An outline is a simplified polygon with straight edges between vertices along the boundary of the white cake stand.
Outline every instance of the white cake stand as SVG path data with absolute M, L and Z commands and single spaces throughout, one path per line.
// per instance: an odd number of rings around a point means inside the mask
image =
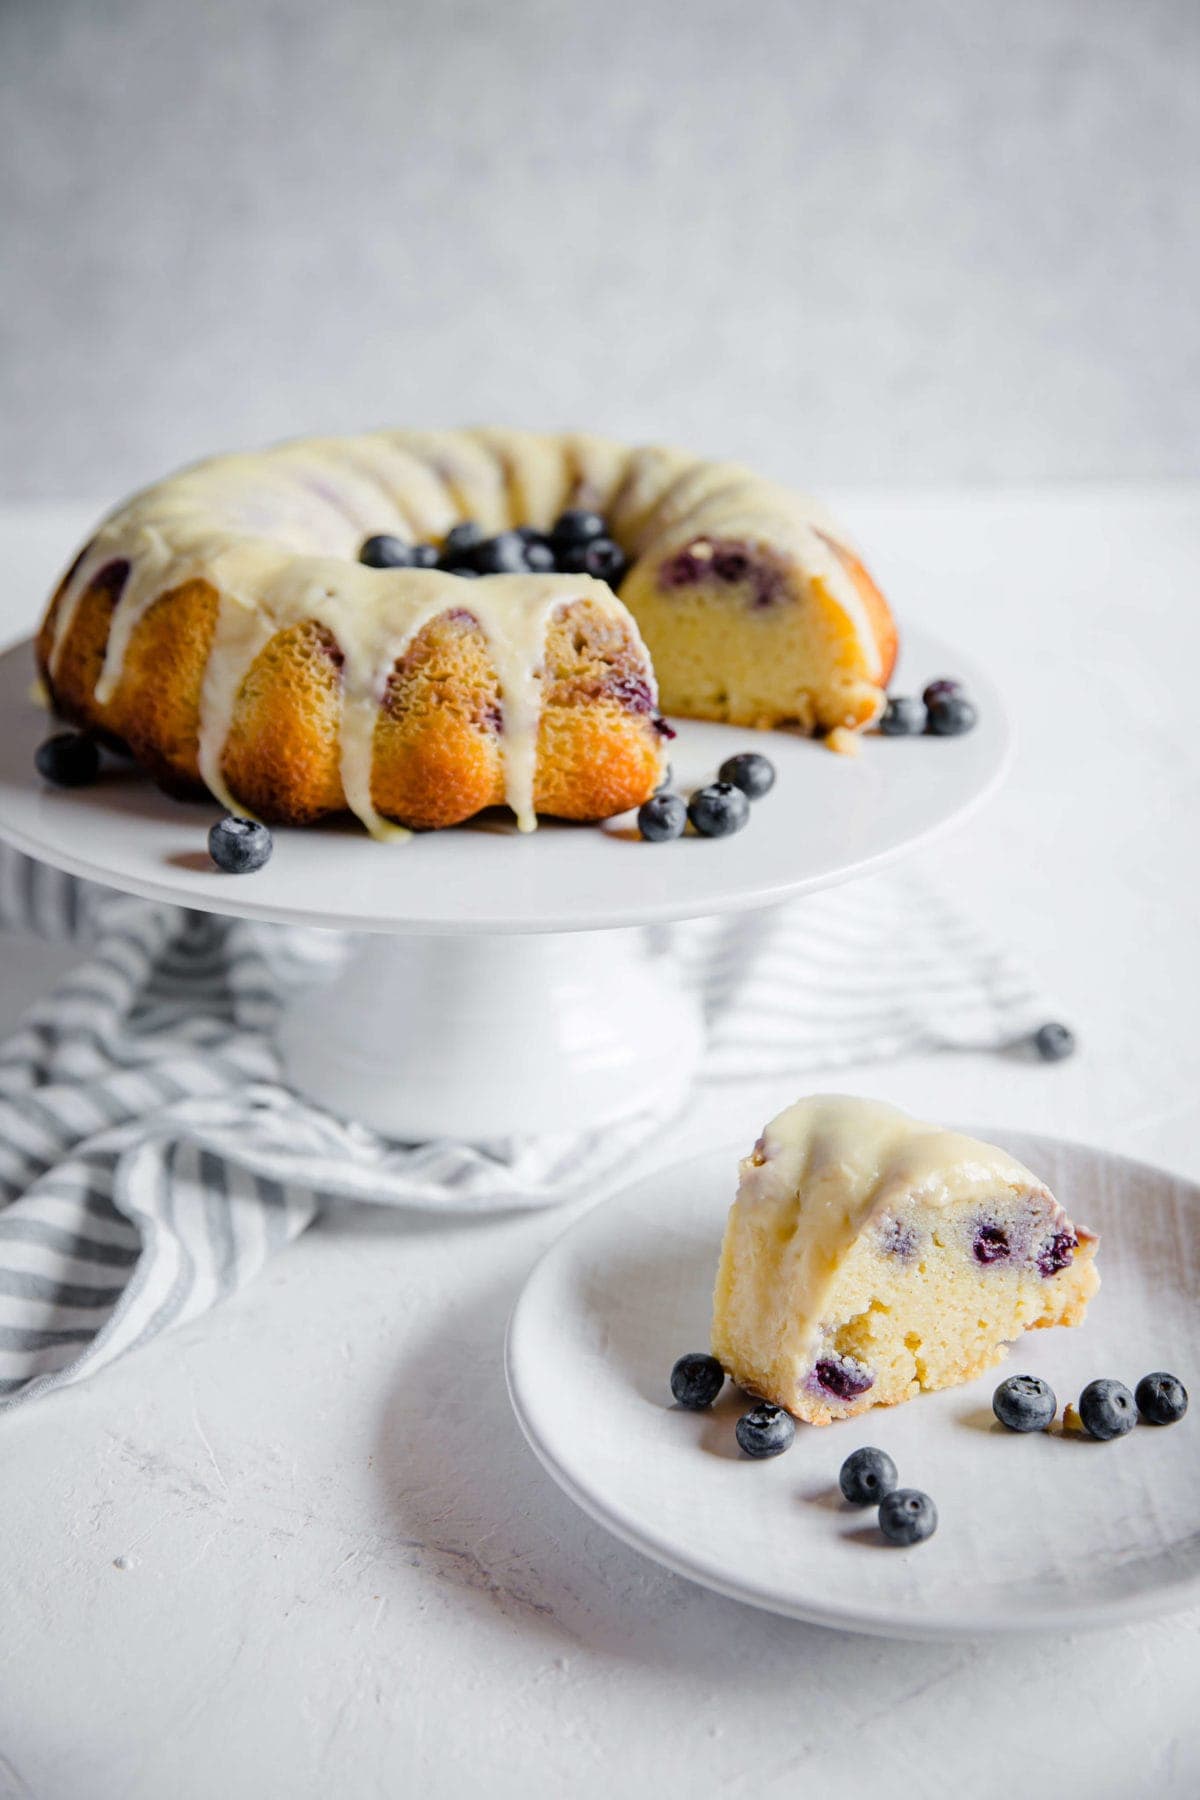
M 476 1141 L 516 1133 L 567 1132 L 603 1124 L 647 1107 L 674 1108 L 691 1083 L 702 1045 L 699 1015 L 639 926 L 764 907 L 877 869 L 967 816 L 997 784 L 1007 765 L 1010 741 L 999 697 L 985 677 L 939 640 L 911 631 L 897 685 L 902 692 L 949 671 L 966 680 L 980 707 L 980 725 L 964 739 L 866 740 L 856 759 L 786 734 L 684 722 L 671 752 L 677 782 L 685 791 L 713 778 L 720 761 L 739 749 L 760 748 L 776 763 L 779 781 L 741 834 L 727 840 L 684 839 L 657 847 L 640 841 L 631 814 L 598 827 L 545 823 L 530 837 L 499 816 L 398 844 L 378 844 L 352 824 L 278 832 L 272 861 L 253 876 L 231 877 L 213 869 L 204 846 L 213 808 L 171 801 L 133 768 L 116 769 L 90 790 L 51 790 L 34 773 L 34 749 L 51 727 L 32 693 L 33 659 L 27 643 L 0 656 L 0 836 L 26 854 L 76 875 L 148 898 L 226 915 L 361 933 L 335 983 L 304 996 L 285 1019 L 281 1043 L 294 1085 L 331 1110 L 406 1141 L 448 1135 Z

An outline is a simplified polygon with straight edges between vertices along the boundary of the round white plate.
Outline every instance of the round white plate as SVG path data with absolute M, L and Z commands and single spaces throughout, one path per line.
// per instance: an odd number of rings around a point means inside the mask
M 689 1413 L 672 1405 L 667 1380 L 676 1357 L 708 1344 L 711 1290 L 724 1221 L 735 1184 L 737 1152 L 706 1156 L 647 1180 L 586 1214 L 551 1248 L 531 1276 L 511 1320 L 506 1353 L 510 1394 L 520 1425 L 550 1474 L 578 1504 L 620 1538 L 678 1573 L 734 1598 L 807 1621 L 888 1636 L 933 1638 L 1038 1630 L 1066 1631 L 1144 1617 L 1200 1601 L 1200 1406 L 1174 1428 L 1145 1427 L 1109 1444 L 1052 1433 L 1018 1437 L 993 1422 L 992 1390 L 1005 1373 L 1033 1372 L 1050 1380 L 1062 1405 L 1097 1375 L 1135 1381 L 1155 1368 L 1177 1372 L 1196 1396 L 1200 1376 L 1200 1188 L 1100 1150 L 1002 1132 L 995 1137 L 1047 1179 L 1075 1219 L 1100 1231 L 1102 1287 L 1082 1328 L 1029 1333 L 1001 1367 L 971 1384 L 825 1428 L 799 1426 L 791 1451 L 766 1463 L 744 1459 L 736 1449 L 733 1423 L 749 1402 L 729 1385 L 710 1413 Z M 894 1456 L 902 1484 L 928 1490 L 939 1506 L 940 1529 L 926 1544 L 899 1550 L 880 1538 L 872 1510 L 847 1507 L 836 1485 L 840 1465 L 851 1449 L 875 1443 Z
M 685 721 L 670 751 L 678 782 L 688 789 L 711 779 L 727 755 L 750 746 L 767 751 L 779 769 L 776 790 L 757 805 L 750 826 L 735 838 L 649 846 L 639 840 L 631 814 L 598 827 L 545 822 L 529 837 L 498 813 L 466 828 L 423 834 L 406 843 L 376 844 L 356 823 L 339 821 L 313 830 L 278 829 L 272 862 L 252 877 L 231 878 L 213 870 L 204 849 L 215 806 L 171 801 L 133 768 L 115 768 L 93 789 L 52 791 L 34 774 L 33 751 L 51 728 L 44 710 L 30 698 L 34 659 L 27 643 L 0 656 L 0 836 L 41 861 L 134 893 L 199 909 L 290 923 L 421 934 L 550 932 L 634 925 L 760 907 L 877 868 L 961 819 L 995 787 L 1007 764 L 1009 736 L 999 696 L 987 679 L 947 645 L 915 630 L 908 633 L 898 689 L 950 672 L 966 678 L 979 704 L 980 725 L 964 739 L 866 740 L 857 759 L 834 755 L 821 745 L 784 734 Z

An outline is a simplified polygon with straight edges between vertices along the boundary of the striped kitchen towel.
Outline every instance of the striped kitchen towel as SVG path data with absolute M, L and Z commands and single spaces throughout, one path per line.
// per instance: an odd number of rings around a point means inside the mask
M 628 1174 L 631 1161 L 662 1124 L 642 1117 L 588 1136 L 502 1142 L 397 1144 L 303 1102 L 283 1084 L 272 1031 L 289 995 L 328 972 L 345 947 L 335 934 L 286 929 L 192 913 L 80 882 L 0 847 L 0 924 L 86 944 L 82 963 L 30 1011 L 0 1050 L 0 1407 L 79 1379 L 238 1289 L 325 1207 L 344 1199 L 461 1212 L 527 1207 L 597 1195 Z M 671 927 L 681 978 L 700 990 L 709 1032 L 705 1079 L 819 1071 L 926 1047 L 998 1047 L 1024 1038 L 1047 1014 L 1029 975 L 923 886 L 893 877 L 869 880 L 771 912 Z

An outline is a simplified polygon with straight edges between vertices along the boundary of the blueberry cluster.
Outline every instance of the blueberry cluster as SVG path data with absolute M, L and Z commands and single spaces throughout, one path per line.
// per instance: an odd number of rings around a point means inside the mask
M 548 533 L 529 527 L 512 528 L 489 536 L 480 524 L 470 519 L 453 526 L 441 544 L 411 543 L 388 533 L 367 537 L 359 552 L 359 561 L 373 568 L 439 569 L 468 579 L 489 575 L 563 572 L 585 574 L 601 579 L 616 589 L 627 571 L 628 560 L 610 533 L 602 514 L 574 507 L 561 513 Z
M 937 1508 L 931 1498 L 921 1490 L 899 1487 L 898 1471 L 891 1457 L 875 1447 L 862 1447 L 847 1458 L 839 1473 L 839 1485 L 844 1499 L 854 1506 L 878 1506 L 878 1522 L 881 1533 L 891 1543 L 906 1547 L 924 1541 L 935 1533 L 938 1522 Z
M 879 1507 L 879 1528 L 888 1541 L 902 1546 L 918 1543 L 932 1536 L 937 1527 L 937 1509 L 929 1496 L 916 1489 L 899 1489 L 896 1465 L 886 1453 L 868 1446 L 851 1453 L 842 1466 L 838 1480 L 845 1500 L 854 1505 Z M 735 1422 L 735 1436 L 742 1454 L 752 1460 L 766 1460 L 786 1452 L 794 1443 L 796 1427 L 792 1416 L 782 1407 L 760 1399 Z M 693 1352 L 679 1358 L 671 1371 L 670 1388 L 677 1405 L 687 1410 L 700 1411 L 710 1408 L 724 1387 L 725 1373 L 719 1361 L 709 1353 Z
M 1105 1378 L 1093 1380 L 1083 1389 L 1075 1406 L 1065 1409 L 1064 1425 L 1077 1423 L 1078 1428 L 1097 1440 L 1108 1441 L 1128 1433 L 1140 1418 L 1147 1424 L 1166 1425 L 1180 1421 L 1188 1409 L 1188 1393 L 1182 1382 L 1172 1374 L 1160 1371 L 1143 1376 L 1133 1394 L 1122 1382 Z M 1041 1378 L 1025 1375 L 1010 1377 L 998 1386 L 993 1396 L 993 1410 L 998 1421 L 1011 1431 L 1022 1433 L 1047 1430 L 1056 1418 L 1057 1402 L 1053 1389 Z
M 688 801 L 666 790 L 671 779 L 670 768 L 656 793 L 639 808 L 638 823 L 642 837 L 649 842 L 665 842 L 681 837 L 689 821 L 697 835 L 713 838 L 735 834 L 749 822 L 750 802 L 763 796 L 773 787 L 776 776 L 774 766 L 763 755 L 749 751 L 729 758 L 720 766 L 717 782 L 697 789 Z
M 920 698 L 895 695 L 889 697 L 878 727 L 881 734 L 887 736 L 930 735 L 944 737 L 962 735 L 972 730 L 977 721 L 977 711 L 958 681 L 950 678 L 939 678 L 926 686 Z

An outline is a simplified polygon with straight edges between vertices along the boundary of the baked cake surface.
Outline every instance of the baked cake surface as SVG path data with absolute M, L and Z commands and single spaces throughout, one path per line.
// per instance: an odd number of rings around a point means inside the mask
M 1079 1324 L 1099 1283 L 1093 1234 L 1073 1225 L 1044 1183 L 1015 1159 L 994 1146 L 920 1122 L 883 1103 L 831 1095 L 801 1100 L 772 1121 L 740 1168 L 739 1188 L 726 1228 L 714 1298 L 713 1350 L 735 1382 L 818 1425 L 972 1379 L 1003 1358 L 1008 1344 L 1029 1328 Z
M 863 726 L 879 714 L 896 647 L 891 614 L 844 537 L 817 505 L 734 466 L 585 436 L 482 430 L 377 433 L 288 443 L 260 454 L 214 457 L 137 494 L 105 519 L 63 578 L 38 635 L 38 661 L 54 707 L 67 720 L 113 733 L 171 791 L 208 790 L 230 809 L 297 824 L 349 809 L 373 832 L 453 824 L 492 804 L 507 803 L 527 830 L 539 812 L 593 820 L 636 806 L 657 787 L 665 761 L 657 711 L 822 732 Z M 468 517 L 490 532 L 523 526 L 545 531 L 565 507 L 600 510 L 631 565 L 619 591 L 584 574 L 497 574 L 466 582 L 440 569 L 365 567 L 358 555 L 365 540 L 377 534 L 436 544 Z

